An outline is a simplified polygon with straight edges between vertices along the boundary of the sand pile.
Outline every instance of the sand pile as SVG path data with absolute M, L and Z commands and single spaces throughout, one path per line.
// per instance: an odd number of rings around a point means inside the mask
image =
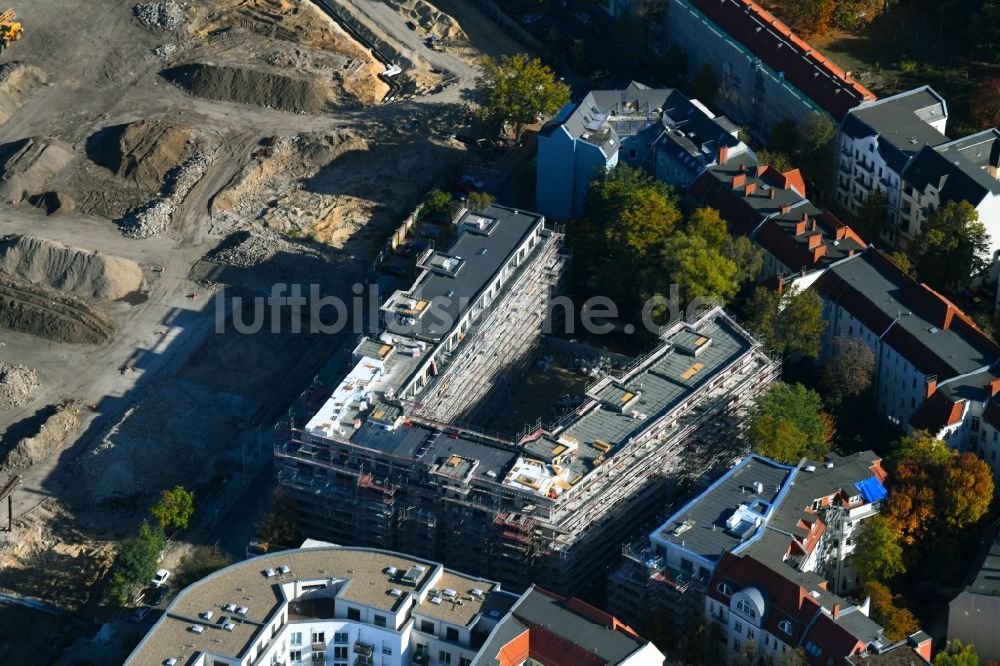
M 0 239 L 0 272 L 36 284 L 46 286 L 81 297 L 114 300 L 141 289 L 143 280 L 143 270 L 133 261 L 118 257 L 105 255 L 41 238 L 26 236 L 9 236 Z
M 388 4 L 394 7 L 401 15 L 417 24 L 425 31 L 441 40 L 450 41 L 467 41 L 467 37 L 456 20 L 449 15 L 440 11 L 424 0 L 388 0 Z
M 185 24 L 186 18 L 184 8 L 176 2 L 170 0 L 161 2 L 138 4 L 133 8 L 133 12 L 137 19 L 147 28 L 166 30 L 174 30 Z
M 247 104 L 296 113 L 321 113 L 327 109 L 333 99 L 330 91 L 314 77 L 295 76 L 232 65 L 215 65 L 195 63 L 167 69 L 161 72 L 162 77 L 196 96 L 216 100 Z
M 16 365 L 0 361 L 0 410 L 15 408 L 28 403 L 39 385 L 39 376 L 36 371 L 21 365 Z
M 5 442 L 0 464 L 0 472 L 8 473 L 29 468 L 48 459 L 70 441 L 82 425 L 80 414 L 83 404 L 78 401 L 69 401 L 50 410 L 49 414 L 41 420 L 36 432 L 20 440 L 11 446 Z
M 34 90 L 47 82 L 47 77 L 44 71 L 34 66 L 15 61 L 0 64 L 0 123 L 7 121 L 10 117 L 22 104 L 25 98 Z
M 56 290 L 9 277 L 0 272 L 0 327 L 70 344 L 98 344 L 106 342 L 114 336 L 115 325 L 105 314 L 91 306 L 81 299 Z
M 6 144 L 0 148 L 0 200 L 18 202 L 33 194 L 45 191 L 51 180 L 67 166 L 73 158 L 71 148 L 55 140 L 28 138 Z
M 121 132 L 107 165 L 122 179 L 128 180 L 148 189 L 158 190 L 169 172 L 188 157 L 194 151 L 194 128 L 152 120 L 142 120 L 120 127 Z

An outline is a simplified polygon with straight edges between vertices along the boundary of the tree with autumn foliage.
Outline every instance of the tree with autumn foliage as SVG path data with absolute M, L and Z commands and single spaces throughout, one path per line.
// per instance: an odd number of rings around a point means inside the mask
M 570 101 L 570 92 L 568 86 L 555 78 L 554 72 L 537 58 L 533 58 L 526 54 L 516 54 L 511 56 L 504 55 L 497 59 L 485 55 L 482 61 L 482 73 L 476 80 L 476 92 L 480 102 L 479 116 L 484 123 L 497 131 L 512 130 L 514 137 L 519 139 L 525 125 L 535 122 L 538 116 L 553 114 Z
M 817 460 L 830 451 L 835 429 L 832 418 L 822 410 L 822 401 L 818 394 L 802 385 L 777 382 L 758 401 L 749 418 L 747 433 L 753 452 L 781 463 L 794 464 L 804 457 Z
M 821 340 L 826 327 L 822 315 L 823 303 L 814 290 L 801 290 L 793 287 L 783 294 L 764 287 L 757 287 L 751 296 L 746 306 L 747 319 L 752 331 L 764 342 L 767 347 L 787 359 L 791 355 L 813 358 L 818 357 L 821 350 Z
M 978 85 L 973 93 L 970 103 L 970 115 L 973 123 L 980 129 L 987 129 L 1000 126 L 1000 77 L 993 77 L 982 80 Z
M 901 641 L 919 630 L 919 625 L 914 615 L 905 607 L 905 601 L 901 595 L 893 595 L 890 589 L 882 583 L 870 582 L 864 586 L 864 592 L 870 599 L 870 615 L 871 619 L 882 626 L 886 637 L 893 641 Z
M 869 346 L 860 340 L 838 335 L 834 340 L 834 353 L 824 365 L 821 371 L 820 379 L 821 385 L 829 397 L 836 401 L 863 394 L 871 387 L 875 363 L 874 355 Z
M 973 525 L 985 515 L 993 498 L 994 482 L 989 465 L 972 453 L 958 453 L 925 431 L 918 431 L 900 439 L 893 449 L 888 459 L 891 470 L 889 478 L 890 493 L 883 510 L 886 519 L 900 535 L 903 543 L 910 545 L 928 540 L 940 534 L 953 533 Z

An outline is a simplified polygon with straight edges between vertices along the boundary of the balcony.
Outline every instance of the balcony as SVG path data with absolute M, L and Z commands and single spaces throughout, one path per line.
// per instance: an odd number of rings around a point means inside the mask
M 357 640 L 354 645 L 354 652 L 357 654 L 367 658 L 370 660 L 373 656 L 374 652 L 374 645 L 366 643 Z
M 429 653 L 425 652 L 421 652 L 417 651 L 412 657 L 412 662 L 419 665 L 426 666 L 429 662 Z

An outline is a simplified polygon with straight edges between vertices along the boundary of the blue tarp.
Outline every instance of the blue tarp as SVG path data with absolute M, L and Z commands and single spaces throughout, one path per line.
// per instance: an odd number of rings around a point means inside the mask
M 860 492 L 865 501 L 870 502 L 878 501 L 887 497 L 888 492 L 879 480 L 873 476 L 862 481 L 856 483 L 855 486 Z

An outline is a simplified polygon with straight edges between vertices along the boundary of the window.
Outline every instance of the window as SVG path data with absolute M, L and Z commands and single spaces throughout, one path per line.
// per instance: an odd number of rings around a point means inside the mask
M 722 582 L 717 585 L 717 591 L 721 594 L 727 596 L 732 596 L 732 588 L 728 583 Z
M 354 620 L 361 620 L 361 615 L 360 610 L 356 608 L 348 607 L 347 611 L 347 615 L 349 619 Z
M 681 571 L 687 573 L 691 573 L 693 570 L 693 563 L 687 559 L 681 558 Z
M 459 666 L 471 666 L 471 662 L 472 663 L 470 659 L 465 657 L 460 657 L 459 662 Z
M 334 637 L 334 643 L 346 643 L 349 641 L 348 632 L 335 632 Z
M 812 641 L 808 641 L 805 646 L 806 652 L 811 655 L 818 658 L 822 655 L 822 649 L 814 643 Z
M 747 639 L 752 641 L 755 637 L 755 633 L 754 633 L 753 629 L 748 629 L 747 632 Z
M 737 603 L 737 609 L 742 613 L 751 619 L 756 619 L 756 612 L 754 608 L 748 603 L 745 600 L 741 599 Z
M 446 640 L 454 642 L 458 642 L 459 638 L 459 633 L 457 629 L 452 627 L 446 627 Z
M 348 659 L 348 646 L 334 646 L 334 659 Z
M 742 632 L 742 627 L 743 627 L 742 623 L 738 620 L 734 620 L 734 630 L 737 632 Z
M 325 632 L 317 632 L 313 631 L 312 636 L 311 643 L 316 644 L 325 642 Z
M 387 627 L 387 621 L 385 616 L 380 615 L 376 614 L 374 617 L 374 622 L 375 626 L 383 627 Z
M 733 644 L 733 651 L 737 653 L 741 651 L 741 645 L 738 639 L 734 639 Z
M 319 651 L 314 651 L 311 655 L 311 661 L 315 663 L 325 663 L 326 659 L 325 652 Z
M 439 662 L 442 664 L 451 664 L 451 653 L 443 650 L 439 651 Z
M 290 645 L 297 646 L 302 645 L 302 632 L 292 632 L 290 638 Z
M 289 652 L 289 659 L 294 662 L 295 661 L 300 661 L 302 658 L 302 650 L 293 650 Z
M 629 152 L 629 156 L 631 159 L 635 159 L 637 155 L 637 151 L 635 148 L 631 148 Z
M 382 650 L 383 655 L 392 655 L 392 648 L 388 646 L 384 646 L 383 645 Z

